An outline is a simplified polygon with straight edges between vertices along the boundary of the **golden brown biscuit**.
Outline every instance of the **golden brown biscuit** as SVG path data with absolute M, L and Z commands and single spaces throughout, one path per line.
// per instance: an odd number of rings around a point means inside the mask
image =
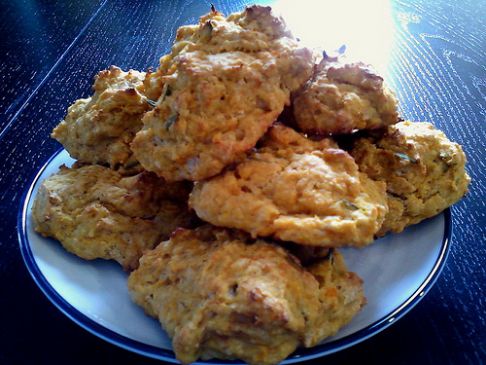
M 144 250 L 151 249 L 162 240 L 167 238 L 176 227 L 188 227 L 194 218 L 187 210 L 185 200 L 188 194 L 188 188 L 182 184 L 168 184 L 151 173 L 145 172 L 129 177 L 123 177 L 115 171 L 98 165 L 76 168 L 61 167 L 60 172 L 50 177 L 43 182 L 35 198 L 32 211 L 36 232 L 59 240 L 66 250 L 88 260 L 99 258 L 116 260 L 127 270 L 137 267 L 139 258 Z
M 99 163 L 121 171 L 136 172 L 141 170 L 139 164 L 134 158 L 129 146 L 135 135 L 142 127 L 142 116 L 150 107 L 143 93 L 143 81 L 145 73 L 132 70 L 125 72 L 115 66 L 111 66 L 110 69 L 102 71 L 96 76 L 93 88 L 94 94 L 86 99 L 80 99 L 68 108 L 68 112 L 64 120 L 53 130 L 52 137 L 59 141 L 64 146 L 71 156 L 84 163 L 92 164 Z
M 180 27 L 171 53 L 161 58 L 159 70 L 147 76 L 146 86 L 149 97 L 158 99 L 155 109 L 145 115 L 143 120 L 144 126 L 133 141 L 132 148 L 137 158 L 147 170 L 155 172 L 169 181 L 205 179 L 217 174 L 227 165 L 244 156 L 244 152 L 252 148 L 289 102 L 289 94 L 310 78 L 313 63 L 312 54 L 308 49 L 300 47 L 286 28 L 282 19 L 273 15 L 269 7 L 252 6 L 240 13 L 232 14 L 226 18 L 214 11 L 203 17 L 198 25 Z
M 248 157 L 235 167 L 212 179 L 196 183 L 190 197 L 189 203 L 200 218 L 215 225 L 245 230 L 253 236 L 272 236 L 279 239 L 307 245 L 328 247 L 353 246 L 363 246 L 372 242 L 374 235 L 379 229 L 387 211 L 385 187 L 385 183 L 377 183 L 358 171 L 358 167 L 350 155 L 336 146 L 332 140 L 311 141 L 289 128 L 277 124 L 269 132 L 262 143 L 262 147 L 251 153 Z
M 146 313 L 157 318 L 172 339 L 174 352 L 182 363 L 191 363 L 200 358 L 242 359 L 250 364 L 276 364 L 293 352 L 299 345 L 310 347 L 336 332 L 356 314 L 365 302 L 361 280 L 356 274 L 348 272 L 341 256 L 336 253 L 304 270 L 297 259 L 277 245 L 260 240 L 253 240 L 241 232 L 204 226 L 194 230 L 177 230 L 172 237 L 141 257 L 139 268 L 130 275 L 128 284 L 133 300 L 145 309 Z
M 341 134 L 350 133 L 356 129 L 377 129 L 398 122 L 397 101 L 392 91 L 386 87 L 381 76 L 377 75 L 369 66 L 362 63 L 344 63 L 341 59 L 325 56 L 316 68 L 314 76 L 297 95 L 293 102 L 295 119 L 298 125 L 304 132 L 324 135 L 331 134 Z
M 385 182 L 387 185 L 389 212 L 378 235 L 382 235 L 389 231 L 400 232 L 408 225 L 415 224 L 427 218 L 434 216 L 456 202 L 466 193 L 470 179 L 465 170 L 466 157 L 460 145 L 449 140 L 442 131 L 438 130 L 431 123 L 405 121 L 389 127 L 386 133 L 380 137 L 364 137 L 357 140 L 350 152 L 355 159 L 361 170 L 374 180 Z

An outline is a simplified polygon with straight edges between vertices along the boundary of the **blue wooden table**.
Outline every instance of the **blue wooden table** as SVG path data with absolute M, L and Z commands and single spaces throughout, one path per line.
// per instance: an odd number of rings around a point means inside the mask
M 467 169 L 473 179 L 468 196 L 452 208 L 453 222 L 452 249 L 442 274 L 431 291 L 409 314 L 385 331 L 354 347 L 311 363 L 345 364 L 363 362 L 374 364 L 486 364 L 486 147 L 486 5 L 484 1 L 406 0 L 389 3 L 385 1 L 355 2 L 322 1 L 318 2 L 281 0 L 273 4 L 286 15 L 294 30 L 304 41 L 330 49 L 346 44 L 348 52 L 376 64 L 398 94 L 402 116 L 408 119 L 431 121 L 446 132 L 449 138 L 463 145 L 469 161 Z M 60 146 L 47 135 L 63 117 L 66 109 L 75 99 L 89 95 L 93 74 L 111 64 L 143 70 L 158 63 L 158 58 L 169 50 L 177 28 L 182 24 L 193 23 L 209 9 L 209 2 L 184 0 L 159 2 L 94 0 L 78 1 L 19 0 L 14 2 L 2 1 L 0 55 L 0 315 L 0 364 L 105 364 L 110 363 L 153 364 L 157 362 L 118 348 L 86 332 L 61 314 L 42 294 L 29 276 L 19 253 L 16 229 L 16 217 L 22 195 L 35 173 Z M 242 9 L 248 1 L 213 1 L 217 9 L 225 13 Z

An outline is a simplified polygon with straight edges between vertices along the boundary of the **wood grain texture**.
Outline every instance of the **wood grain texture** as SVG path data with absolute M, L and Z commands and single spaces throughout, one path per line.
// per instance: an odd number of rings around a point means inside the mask
M 0 1 L 0 33 L 2 37 L 0 43 L 0 69 L 3 71 L 0 76 L 0 132 L 46 76 L 72 42 L 74 42 L 77 37 L 89 20 L 102 4 L 102 0 L 90 0 L 79 2 L 54 2 L 45 0 L 37 1 L 21 0 L 17 1 Z
M 419 354 L 427 353 L 432 363 L 480 363 L 486 360 L 486 321 L 485 308 L 486 275 L 485 264 L 486 250 L 485 229 L 486 225 L 485 208 L 486 178 L 485 174 L 486 124 L 486 7 L 484 2 L 465 1 L 460 4 L 436 1 L 418 1 L 411 4 L 407 2 L 395 2 L 394 7 L 397 34 L 399 41 L 392 58 L 394 87 L 398 94 L 404 116 L 411 119 L 431 121 L 445 132 L 450 138 L 463 146 L 469 161 L 467 168 L 472 180 L 469 195 L 452 209 L 454 224 L 452 240 L 452 251 L 442 275 L 431 294 L 407 321 L 415 321 L 418 330 L 408 344 L 417 343 L 414 347 Z M 431 338 L 438 342 L 432 349 L 428 348 Z
M 486 166 L 486 3 L 477 1 L 449 2 L 448 1 L 394 1 L 391 7 L 393 40 L 387 75 L 400 100 L 402 115 L 408 119 L 431 121 L 446 132 L 449 138 L 462 144 L 469 158 L 468 170 L 473 180 L 469 195 L 453 208 L 454 228 L 451 253 L 443 272 L 431 292 L 403 319 L 379 335 L 347 350 L 324 358 L 327 364 L 345 364 L 366 361 L 378 364 L 480 364 L 486 361 L 486 222 L 485 214 Z M 156 65 L 160 56 L 169 50 L 178 26 L 196 21 L 209 7 L 205 1 L 187 1 L 148 2 L 135 1 L 108 1 L 94 17 L 90 18 L 92 12 L 81 10 L 79 15 L 92 20 L 68 50 L 69 42 L 57 42 L 61 50 L 45 55 L 39 54 L 38 67 L 29 72 L 41 73 L 51 71 L 46 79 L 14 84 L 30 102 L 21 108 L 15 103 L 20 94 L 16 94 L 1 108 L 19 111 L 0 139 L 0 214 L 3 218 L 0 228 L 0 289 L 0 318 L 3 329 L 0 333 L 0 364 L 53 364 L 160 363 L 125 351 L 108 344 L 76 326 L 47 301 L 29 277 L 20 257 L 16 235 L 16 216 L 22 195 L 35 173 L 60 145 L 48 138 L 51 129 L 63 118 L 66 109 L 75 99 L 89 95 L 93 74 L 113 63 L 123 68 L 145 69 Z M 57 14 L 59 21 L 41 34 L 49 39 L 57 38 L 66 29 L 61 25 L 79 18 L 71 13 L 75 3 L 67 0 L 63 6 L 66 10 Z M 241 9 L 247 1 L 214 1 L 217 8 L 226 13 Z M 8 84 L 18 71 L 6 62 L 3 80 Z M 52 8 L 53 4 L 40 2 L 38 11 L 43 14 Z M 16 27 L 23 32 L 25 25 L 19 22 Z M 60 62 L 51 70 L 53 60 Z M 331 11 L 333 2 L 326 5 Z

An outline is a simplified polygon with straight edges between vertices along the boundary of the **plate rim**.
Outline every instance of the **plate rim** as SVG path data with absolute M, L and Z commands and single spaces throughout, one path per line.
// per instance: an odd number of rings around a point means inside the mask
M 49 165 L 65 148 L 61 148 L 54 152 L 44 164 L 33 176 L 29 181 L 28 187 L 22 195 L 17 216 L 17 232 L 21 254 L 26 268 L 36 284 L 47 298 L 65 315 L 79 326 L 98 337 L 114 345 L 135 353 L 152 358 L 179 364 L 173 351 L 161 348 L 131 339 L 105 327 L 83 314 L 62 297 L 51 285 L 39 269 L 32 252 L 27 234 L 27 209 L 35 186 L 43 173 Z M 289 364 L 313 359 L 331 354 L 345 349 L 362 342 L 384 330 L 406 314 L 427 294 L 440 276 L 450 251 L 453 223 L 451 209 L 447 208 L 442 213 L 444 217 L 444 230 L 439 255 L 432 269 L 418 288 L 400 305 L 385 316 L 358 331 L 339 339 L 309 348 L 299 348 L 280 364 Z M 212 360 L 195 362 L 194 364 L 246 364 L 238 360 L 229 360 Z

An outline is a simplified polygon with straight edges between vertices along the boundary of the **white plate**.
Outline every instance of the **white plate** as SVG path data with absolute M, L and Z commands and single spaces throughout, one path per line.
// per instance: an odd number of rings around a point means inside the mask
M 61 150 L 53 156 L 35 178 L 23 201 L 19 214 L 18 231 L 21 250 L 26 266 L 37 284 L 47 297 L 65 314 L 82 327 L 96 335 L 120 347 L 151 357 L 171 362 L 177 362 L 171 349 L 170 340 L 157 321 L 144 315 L 143 310 L 131 302 L 126 287 L 127 275 L 118 264 L 102 260 L 84 261 L 65 251 L 56 241 L 38 236 L 32 229 L 31 206 L 39 185 L 44 179 L 57 171 L 61 164 L 71 165 L 73 161 L 65 151 Z M 336 335 L 311 349 L 299 349 L 282 363 L 287 364 L 306 360 L 332 353 L 356 344 L 374 335 L 389 326 L 406 313 L 427 293 L 439 275 L 448 254 L 451 229 L 450 211 L 409 228 L 401 234 L 386 236 L 365 249 L 341 249 L 350 270 L 356 272 L 364 281 L 364 288 L 368 303 L 350 324 L 340 330 Z M 207 361 L 202 363 L 242 363 L 237 361 Z

